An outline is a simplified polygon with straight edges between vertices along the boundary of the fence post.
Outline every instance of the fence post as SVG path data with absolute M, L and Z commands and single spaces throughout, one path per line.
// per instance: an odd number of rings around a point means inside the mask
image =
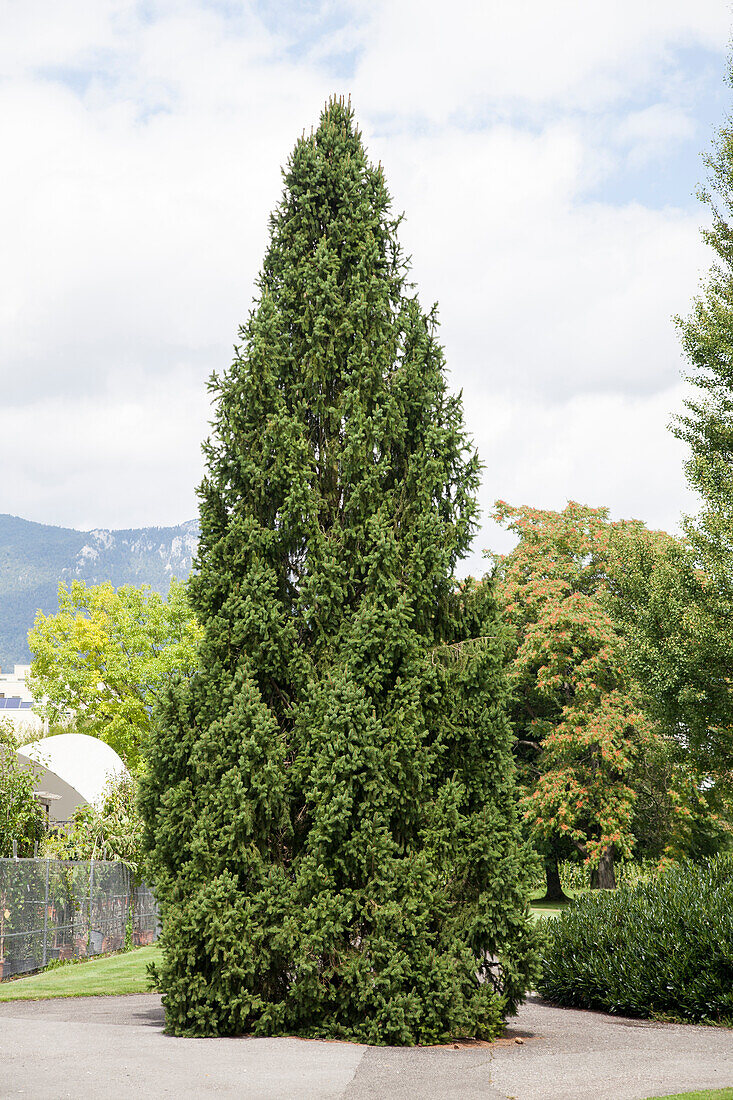
M 43 967 L 45 968 L 47 964 L 47 940 L 48 918 L 49 894 L 49 861 L 47 858 L 45 870 L 45 889 L 44 912 L 43 941 Z
M 133 879 L 132 872 L 129 867 L 125 867 L 125 872 L 127 880 L 127 902 L 125 914 L 125 947 L 128 947 L 128 939 L 127 932 L 129 926 L 129 947 L 134 947 L 134 913 L 135 901 Z
M 89 896 L 88 905 L 88 927 L 87 950 L 87 954 L 91 954 L 92 940 L 92 904 L 94 881 L 94 861 L 92 857 L 90 861 Z

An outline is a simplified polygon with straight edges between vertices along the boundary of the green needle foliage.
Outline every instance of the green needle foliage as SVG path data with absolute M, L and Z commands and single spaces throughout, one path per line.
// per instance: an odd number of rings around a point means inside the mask
M 474 533 L 479 465 L 465 434 L 460 397 L 448 393 L 435 316 L 423 313 L 408 281 L 382 170 L 369 164 L 348 104 L 330 101 L 315 133 L 296 143 L 259 282 L 260 293 L 230 370 L 210 383 L 217 402 L 213 438 L 204 446 L 209 469 L 201 488 L 201 542 L 190 598 L 203 631 L 198 672 L 171 693 L 150 752 L 143 796 L 147 843 L 164 915 L 164 961 L 159 970 L 169 1031 L 183 1035 L 296 1034 L 399 1044 L 434 1042 L 456 1035 L 492 1036 L 518 1003 L 534 973 L 534 934 L 526 910 L 525 854 L 520 850 L 503 665 L 503 640 L 490 591 L 451 578 Z

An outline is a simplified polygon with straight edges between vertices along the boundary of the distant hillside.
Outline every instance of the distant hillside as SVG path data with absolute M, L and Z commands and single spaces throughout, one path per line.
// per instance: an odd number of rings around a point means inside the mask
M 97 530 L 85 532 L 36 523 L 0 513 L 0 668 L 6 670 L 15 663 L 27 663 L 30 659 L 27 643 L 27 633 L 39 608 L 48 613 L 58 610 L 57 595 L 59 581 L 78 579 L 91 583 L 110 581 L 115 585 L 147 583 L 162 593 L 167 593 L 172 575 L 184 580 L 190 572 L 198 536 L 198 522 L 192 520 L 175 527 L 152 527 L 117 531 Z

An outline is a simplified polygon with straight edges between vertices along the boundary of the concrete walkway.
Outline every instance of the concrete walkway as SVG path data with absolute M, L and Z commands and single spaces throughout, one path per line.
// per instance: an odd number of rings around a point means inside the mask
M 596 1013 L 552 1008 L 531 997 L 511 1026 L 509 1037 L 496 1043 L 434 1048 L 373 1048 L 347 1043 L 308 1042 L 295 1039 L 178 1039 L 163 1035 L 163 1013 L 157 995 L 0 1003 L 0 1097 L 126 1100 L 131 1097 L 245 1097 L 249 1100 L 439 1100 L 508 1100 L 630 1100 L 700 1088 L 733 1086 L 733 1031 L 715 1028 L 669 1025 L 615 1018 Z

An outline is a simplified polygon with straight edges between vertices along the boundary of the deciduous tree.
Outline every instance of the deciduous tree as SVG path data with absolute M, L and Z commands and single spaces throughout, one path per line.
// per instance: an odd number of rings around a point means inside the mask
M 44 856 L 65 860 L 114 860 L 123 862 L 137 877 L 142 875 L 142 823 L 137 802 L 137 780 L 133 774 L 125 773 L 110 780 L 105 787 L 100 803 L 95 806 L 85 802 L 77 808 L 63 830 L 56 831 L 46 838 L 43 849 Z
M 16 854 L 20 857 L 34 856 L 37 843 L 41 841 L 45 832 L 45 823 L 42 809 L 34 794 L 37 777 L 35 769 L 19 763 L 17 753 L 17 738 L 11 723 L 0 721 L 0 857 L 6 858 Z
M 199 629 L 189 606 L 185 586 L 173 580 L 167 600 L 148 586 L 123 586 L 116 589 L 109 583 L 88 586 L 84 581 L 59 585 L 59 612 L 49 615 L 39 612 L 28 638 L 33 660 L 29 684 L 35 698 L 41 701 L 37 709 L 53 724 L 73 723 L 77 730 L 99 736 L 114 748 L 130 768 L 138 765 L 141 739 L 150 730 L 152 709 L 165 687 L 178 674 L 189 674 L 194 666 Z
M 555 862 L 570 843 L 592 868 L 593 885 L 614 886 L 613 856 L 632 854 L 641 763 L 669 758 L 664 733 L 651 718 L 629 660 L 627 625 L 612 603 L 627 584 L 626 558 L 630 539 L 646 544 L 670 537 L 648 531 L 637 521 L 610 522 L 607 509 L 594 509 L 570 502 L 562 512 L 512 506 L 498 501 L 494 517 L 518 535 L 519 543 L 510 554 L 497 558 L 496 578 L 500 603 L 515 635 L 515 651 L 510 671 L 515 693 L 516 750 L 523 778 L 525 818 L 547 856 L 548 896 L 559 891 Z M 669 813 L 678 828 L 688 811 L 684 800 L 674 792 L 685 783 L 675 767 L 673 791 L 667 794 Z M 677 834 L 671 828 L 666 842 L 671 846 Z M 646 787 L 654 785 L 647 774 Z
M 673 430 L 691 447 L 686 469 L 688 480 L 702 502 L 697 517 L 687 519 L 685 528 L 699 574 L 693 588 L 687 629 L 698 637 L 700 664 L 686 662 L 679 676 L 674 677 L 665 702 L 678 710 L 678 719 L 687 727 L 691 742 L 709 770 L 730 785 L 733 777 L 733 546 L 733 124 L 729 119 L 720 129 L 707 160 L 708 182 L 699 195 L 712 211 L 712 223 L 702 234 L 714 253 L 714 262 L 703 292 L 695 301 L 689 318 L 679 320 L 683 348 L 692 369 L 688 378 L 694 387 L 694 396 L 687 401 L 687 414 L 678 419 Z M 685 689 L 677 686 L 684 679 L 690 681 Z M 693 614 L 698 619 L 694 625 L 689 621 Z
M 728 641 L 726 630 L 719 630 L 719 607 L 711 591 L 711 579 L 698 564 L 699 558 L 691 542 L 655 532 L 629 530 L 618 542 L 616 575 L 622 582 L 614 584 L 609 608 L 624 632 L 626 657 L 646 712 L 663 735 L 654 748 L 646 753 L 636 779 L 637 799 L 635 834 L 644 837 L 655 855 L 662 846 L 677 854 L 708 855 L 728 845 L 733 834 L 730 774 L 724 747 L 725 729 L 715 722 L 726 707 L 725 676 Z

